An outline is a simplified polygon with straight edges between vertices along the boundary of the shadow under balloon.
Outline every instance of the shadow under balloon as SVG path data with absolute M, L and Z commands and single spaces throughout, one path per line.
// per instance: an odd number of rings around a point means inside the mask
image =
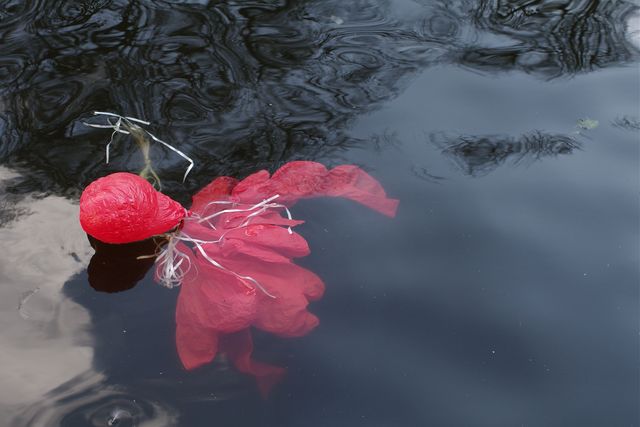
M 158 252 L 166 241 L 166 239 L 154 238 L 143 241 L 126 244 L 107 244 L 87 235 L 90 243 L 95 252 L 91 259 L 87 270 L 89 282 L 92 288 L 99 292 L 112 293 L 121 292 L 131 289 L 139 283 L 153 266 Z

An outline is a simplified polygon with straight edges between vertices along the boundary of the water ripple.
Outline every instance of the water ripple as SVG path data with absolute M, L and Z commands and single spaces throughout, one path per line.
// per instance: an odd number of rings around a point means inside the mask
M 96 427 L 119 426 L 170 427 L 179 425 L 177 412 L 173 409 L 159 402 L 132 395 L 115 387 L 104 386 L 101 375 L 93 373 L 85 373 L 73 379 L 54 390 L 41 402 L 27 409 L 10 421 L 11 426 L 22 426 L 27 425 L 35 427 L 43 426 L 92 426 Z
M 429 137 L 433 143 L 441 148 L 444 154 L 454 161 L 459 168 L 466 174 L 472 176 L 480 176 L 488 174 L 500 166 L 508 162 L 512 164 L 529 163 L 544 158 L 570 154 L 581 147 L 580 142 L 570 136 L 558 134 L 551 134 L 539 132 L 534 132 L 517 138 L 501 135 L 471 136 L 450 136 L 443 134 L 433 134 Z
M 195 158 L 197 167 L 184 188 L 181 184 L 180 160 L 159 148 L 153 150 L 154 162 L 169 192 L 183 193 L 195 190 L 220 173 L 245 174 L 258 167 L 317 155 L 328 158 L 339 154 L 340 144 L 362 144 L 345 136 L 344 130 L 355 116 L 374 110 L 403 91 L 412 77 L 425 68 L 443 63 L 454 64 L 484 73 L 515 71 L 533 74 L 545 80 L 627 63 L 638 58 L 638 53 L 629 40 L 627 23 L 638 9 L 629 1 L 501 2 L 496 0 L 422 1 L 359 0 L 351 2 L 275 2 L 260 0 L 245 2 L 79 0 L 73 1 L 29 2 L 6 1 L 0 11 L 0 36 L 4 42 L 0 59 L 0 159 L 24 165 L 43 180 L 42 188 L 78 188 L 111 170 L 135 170 L 142 167 L 135 145 L 119 141 L 112 164 L 106 167 L 101 152 L 109 132 L 81 130 L 80 122 L 93 110 L 120 112 L 152 121 L 155 133 Z

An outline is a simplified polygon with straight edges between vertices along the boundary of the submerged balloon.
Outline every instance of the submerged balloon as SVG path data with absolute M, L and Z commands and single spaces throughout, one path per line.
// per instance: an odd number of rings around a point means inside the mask
M 194 196 L 191 210 L 187 211 L 176 202 L 156 191 L 146 181 L 132 174 L 114 174 L 92 183 L 81 197 L 81 224 L 87 233 L 110 243 L 132 242 L 170 231 L 182 222 L 180 229 L 170 234 L 167 244 L 157 258 L 156 279 L 167 286 L 181 285 L 176 311 L 176 341 L 179 358 L 186 369 L 193 369 L 212 361 L 218 352 L 225 352 L 240 371 L 254 375 L 265 393 L 282 375 L 284 369 L 251 360 L 252 342 L 249 328 L 253 327 L 284 337 L 298 337 L 306 334 L 319 324 L 318 318 L 307 310 L 309 302 L 320 298 L 325 290 L 322 280 L 312 272 L 295 264 L 292 260 L 310 253 L 306 240 L 291 228 L 304 222 L 292 219 L 288 208 L 300 199 L 325 196 L 340 197 L 353 200 L 388 216 L 394 216 L 399 201 L 387 198 L 381 184 L 357 166 L 344 165 L 328 170 L 320 163 L 299 161 L 286 164 L 271 176 L 265 171 L 257 172 L 241 181 L 228 177 L 218 177 Z

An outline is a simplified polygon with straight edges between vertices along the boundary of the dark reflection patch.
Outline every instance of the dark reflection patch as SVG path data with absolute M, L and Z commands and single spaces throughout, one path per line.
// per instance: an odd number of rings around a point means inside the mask
M 501 165 L 509 162 L 513 164 L 531 162 L 548 157 L 554 157 L 558 155 L 567 155 L 580 148 L 580 142 L 566 135 L 550 134 L 539 132 L 533 132 L 516 138 L 502 135 L 470 136 L 449 136 L 441 134 L 431 134 L 431 141 L 442 148 L 444 154 L 453 160 L 464 173 L 471 176 L 481 176 L 489 173 Z

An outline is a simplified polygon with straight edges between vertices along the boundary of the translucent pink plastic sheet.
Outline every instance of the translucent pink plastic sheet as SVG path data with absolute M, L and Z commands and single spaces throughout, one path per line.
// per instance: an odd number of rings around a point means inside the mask
M 389 216 L 394 216 L 399 202 L 388 198 L 378 182 L 359 168 L 352 166 L 340 166 L 328 171 L 323 165 L 312 162 L 292 162 L 282 167 L 270 177 L 267 171 L 260 171 L 239 182 L 229 177 L 219 177 L 194 196 L 189 220 L 185 221 L 182 233 L 189 238 L 203 242 L 196 248 L 183 244 L 177 249 L 188 254 L 192 266 L 183 277 L 176 313 L 178 354 L 187 370 L 209 363 L 219 351 L 226 351 L 239 370 L 255 376 L 262 392 L 266 393 L 283 373 L 281 368 L 256 362 L 251 359 L 250 326 L 284 337 L 304 336 L 319 324 L 318 318 L 307 310 L 309 302 L 321 298 L 325 285 L 316 274 L 295 264 L 292 259 L 309 255 L 309 249 L 305 239 L 290 228 L 303 222 L 287 218 L 283 209 L 250 209 L 257 204 L 276 195 L 275 203 L 290 206 L 300 199 L 325 196 L 343 197 L 353 200 Z M 208 258 L 223 268 L 212 264 Z M 237 338 L 229 340 L 230 334 Z
M 342 165 L 329 170 L 323 165 L 319 163 L 306 161 L 296 161 L 285 164 L 270 177 L 267 171 L 260 171 L 244 179 L 233 188 L 231 196 L 244 203 L 251 203 L 266 195 L 280 194 L 279 203 L 292 204 L 303 198 L 327 196 L 346 198 L 357 202 L 391 217 L 395 215 L 398 204 L 397 200 L 387 198 L 384 190 L 377 180 L 373 178 L 357 166 L 349 165 Z

